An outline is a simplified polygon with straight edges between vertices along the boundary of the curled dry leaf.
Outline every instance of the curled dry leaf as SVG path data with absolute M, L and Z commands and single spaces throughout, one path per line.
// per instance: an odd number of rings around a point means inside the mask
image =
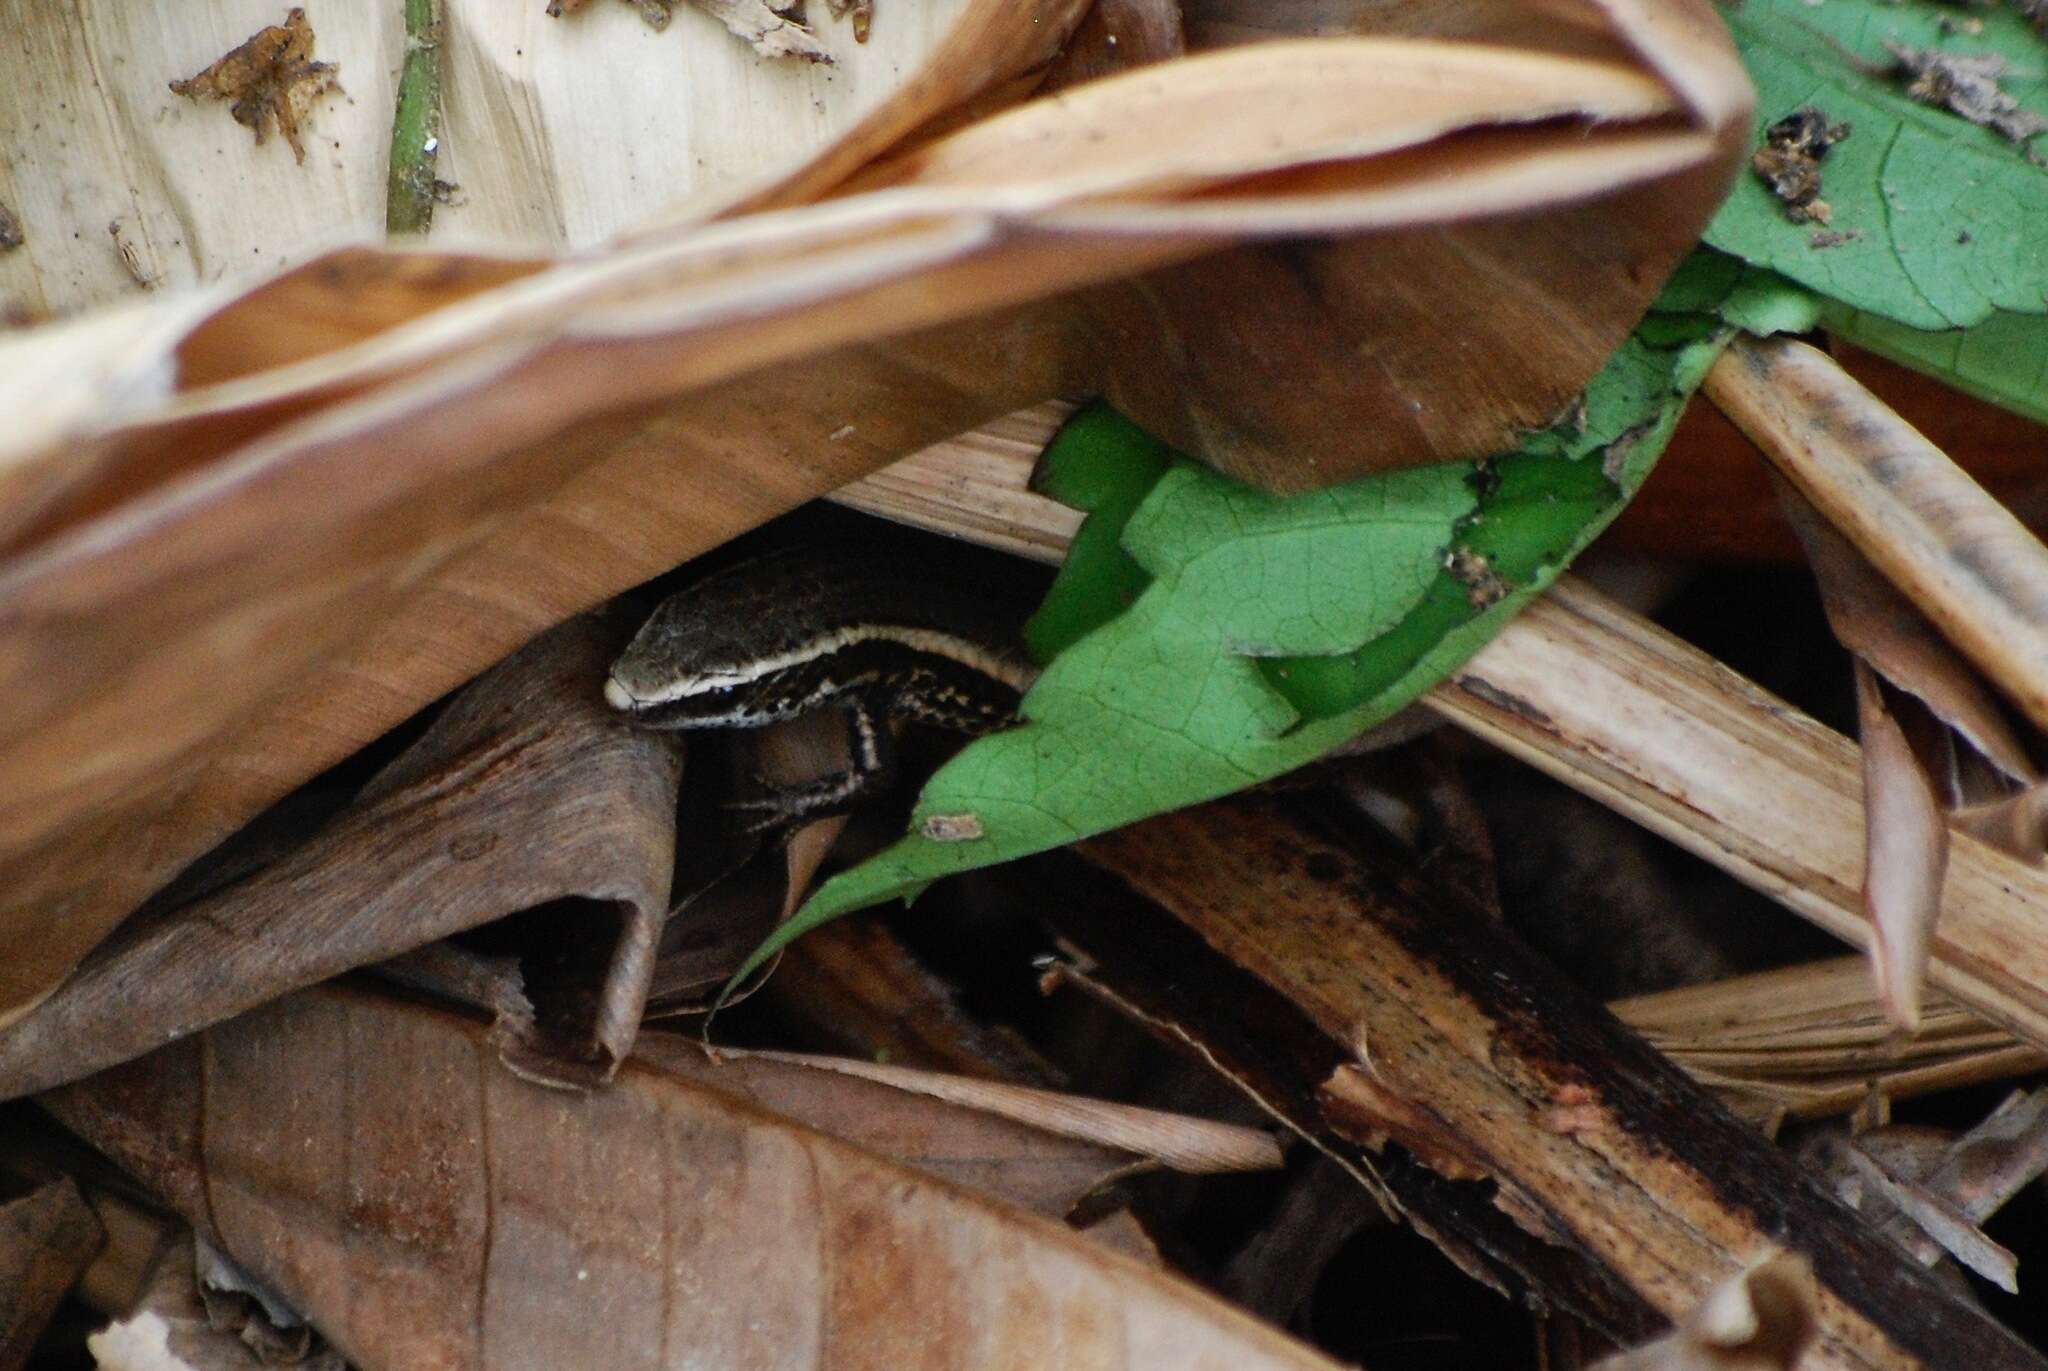
M 0 1370 L 17 1371 L 26 1366 L 45 1326 L 104 1241 L 103 1229 L 71 1179 L 59 1178 L 25 1196 L 0 1205 Z
M 667 899 L 676 839 L 674 804 L 682 751 L 673 736 L 629 728 L 602 704 L 597 687 L 627 628 L 586 615 L 557 628 L 477 682 L 449 705 L 423 737 L 370 781 L 349 808 L 303 846 L 193 905 L 140 920 L 0 1039 L 0 1098 L 31 1092 L 104 1067 L 294 989 L 521 910 L 541 910 L 560 920 L 567 938 L 583 923 L 612 940 L 608 978 L 619 986 L 580 1027 L 583 1042 L 553 1055 L 602 1077 L 631 1049 Z M 543 1072 L 545 1058 L 535 1054 L 526 1069 Z
M 587 248 L 665 214 L 693 219 L 804 166 L 834 140 L 889 138 L 991 85 L 1001 85 L 1050 61 L 1080 5 L 1074 0 L 1021 4 L 934 0 L 906 6 L 865 45 L 823 32 L 836 64 L 769 63 L 689 9 L 668 38 L 650 41 L 632 7 L 606 0 L 568 22 L 548 19 L 538 4 L 437 0 L 439 66 L 448 92 L 431 175 L 460 185 L 460 195 L 434 209 L 432 236 L 525 255 Z M 170 8 L 20 11 L 22 41 L 0 50 L 0 126 L 8 129 L 15 177 L 6 203 L 20 214 L 30 247 L 0 262 L 0 296 L 40 318 L 128 301 L 136 290 L 125 267 L 91 236 L 120 220 L 144 276 L 180 292 L 305 262 L 343 241 L 379 242 L 385 233 L 387 166 L 407 37 L 402 5 L 315 5 L 320 57 L 346 73 L 349 98 L 324 100 L 315 113 L 318 152 L 302 165 L 235 132 L 222 111 L 171 95 L 166 81 L 200 70 L 253 24 L 283 15 L 282 0 L 195 0 Z M 39 103 L 49 91 L 65 91 L 62 118 Z
M 1051 1368 L 1327 1368 L 1328 1361 L 1186 1283 L 1101 1250 L 1062 1227 L 987 1200 L 662 1069 L 629 1062 L 611 1089 L 584 1096 L 541 1090 L 495 1068 L 483 1028 L 435 1011 L 325 988 L 288 998 L 141 1062 L 44 1097 L 45 1105 L 136 1173 L 363 1365 L 516 1369 L 602 1363 L 623 1371 L 690 1364 L 925 1365 L 995 1359 Z
M 1806 1260 L 1796 1255 L 1776 1252 L 1716 1287 L 1678 1329 L 1664 1339 L 1600 1361 L 1595 1371 L 1792 1371 L 1819 1332 L 1812 1291 L 1813 1275 Z
M 157 1265 L 146 1289 L 132 1309 L 120 1310 L 120 1317 L 87 1340 L 100 1371 L 248 1371 L 252 1365 L 262 1365 L 250 1345 L 234 1331 L 218 1327 L 201 1295 L 192 1237 L 188 1232 Z M 325 1348 L 294 1363 L 303 1371 L 344 1371 L 344 1363 L 329 1349 Z
M 943 71 L 755 204 L 776 209 L 661 230 L 570 261 L 344 251 L 227 299 L 184 299 L 10 343 L 0 357 L 0 693 L 0 869 L 0 1017 L 36 1000 L 151 889 L 262 807 L 559 620 L 907 451 L 1056 393 L 1104 388 L 1150 425 L 1243 474 L 1297 488 L 1394 465 L 1497 449 L 1556 414 L 1625 333 L 1740 165 L 1750 93 L 1709 5 L 1588 1 L 1532 26 L 1514 7 L 1357 8 L 1358 35 L 1249 44 L 1153 65 L 1000 114 L 865 170 L 839 196 L 811 205 L 908 132 L 1011 68 L 1010 36 L 1037 52 L 1080 8 L 977 0 L 940 43 Z M 142 830 L 151 840 L 111 866 L 99 854 Z M 1226 102 L 1259 117 L 1217 121 Z M 1217 138 L 1160 137 L 1192 125 Z

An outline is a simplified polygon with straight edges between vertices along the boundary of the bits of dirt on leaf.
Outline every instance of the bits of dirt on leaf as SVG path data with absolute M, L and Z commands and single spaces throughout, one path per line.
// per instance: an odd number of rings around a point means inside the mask
M 1824 230 L 1816 230 L 1808 238 L 1809 246 L 1817 250 L 1831 249 L 1859 239 L 1863 236 L 1861 230 Z
M 1622 484 L 1629 460 L 1634 451 L 1653 426 L 1647 423 L 1636 425 L 1622 432 L 1604 449 L 1602 464 L 1603 474 L 1618 486 Z
M 4 205 L 0 205 L 0 252 L 10 251 L 23 245 L 26 239 L 18 217 Z
M 851 18 L 852 33 L 857 43 L 867 43 L 872 21 L 872 0 L 828 0 L 828 7 L 835 19 Z M 1114 44 L 1113 36 L 1109 41 Z
M 665 31 L 672 19 L 672 10 L 668 0 L 629 0 L 643 22 L 651 29 L 657 32 Z M 557 12 L 551 7 L 549 13 Z
M 1918 102 L 1947 110 L 1974 124 L 1991 129 L 2014 143 L 2025 143 L 2048 127 L 2048 119 L 2025 109 L 1998 84 L 2007 71 L 2007 61 L 1997 54 L 1963 55 L 1913 47 L 1887 40 L 1884 45 L 1895 57 L 1894 75 L 1903 82 L 1905 95 Z
M 339 89 L 335 64 L 312 61 L 314 35 L 303 8 L 292 8 L 281 25 L 264 28 L 191 79 L 170 81 L 171 92 L 191 99 L 207 98 L 231 101 L 231 117 L 252 130 L 259 145 L 265 141 L 268 126 L 274 121 L 301 165 L 305 155 L 298 128 L 316 98 Z
M 1474 610 L 1485 610 L 1505 598 L 1513 587 L 1494 567 L 1490 559 L 1472 549 L 1459 547 L 1448 550 L 1444 560 L 1445 569 L 1466 587 L 1468 601 Z
M 947 843 L 979 840 L 986 835 L 979 815 L 970 812 L 950 815 L 932 815 L 925 818 L 921 826 L 922 835 L 929 841 Z
M 1822 183 L 1820 164 L 1834 144 L 1846 139 L 1852 131 L 1848 122 L 1833 123 L 1823 111 L 1808 105 L 1779 120 L 1766 130 L 1764 142 L 1752 157 L 1751 168 L 1785 207 L 1786 218 L 1794 223 L 1830 223 L 1832 207 L 1821 197 Z

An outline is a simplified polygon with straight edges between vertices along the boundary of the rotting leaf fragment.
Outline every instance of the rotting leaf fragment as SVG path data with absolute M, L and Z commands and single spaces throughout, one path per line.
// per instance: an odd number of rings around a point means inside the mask
M 1852 130 L 1848 122 L 1833 123 L 1823 111 L 1808 105 L 1769 126 L 1764 142 L 1750 160 L 1753 171 L 1785 206 L 1786 218 L 1793 222 L 1829 224 L 1833 210 L 1820 194 L 1823 185 L 1819 165 L 1833 145 L 1847 138 Z
M 267 126 L 273 120 L 302 165 L 305 154 L 298 127 L 316 98 L 339 89 L 335 64 L 311 61 L 315 38 L 303 8 L 293 7 L 281 25 L 264 28 L 192 78 L 169 82 L 171 92 L 186 97 L 231 100 L 231 117 L 252 130 L 259 146 L 265 141 Z
M 1993 130 L 2014 143 L 2025 143 L 2048 127 L 2048 120 L 2026 109 L 1998 84 L 2009 69 L 2005 57 L 1994 53 L 1970 56 L 1919 48 L 1888 40 L 1884 44 L 1897 61 L 1896 73 L 1905 81 L 1904 94 L 1920 103 L 1946 109 L 1972 123 Z

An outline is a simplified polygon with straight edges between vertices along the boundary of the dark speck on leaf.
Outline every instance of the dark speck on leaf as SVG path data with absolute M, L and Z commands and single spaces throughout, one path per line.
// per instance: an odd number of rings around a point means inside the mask
M 1852 131 L 1849 123 L 1834 123 L 1820 110 L 1809 105 L 1779 120 L 1766 130 L 1764 143 L 1752 157 L 1751 168 L 1785 207 L 1786 218 L 1796 223 L 1812 222 L 1826 225 L 1831 219 L 1832 209 L 1821 196 L 1822 184 L 1820 164 L 1834 144 L 1846 139 Z

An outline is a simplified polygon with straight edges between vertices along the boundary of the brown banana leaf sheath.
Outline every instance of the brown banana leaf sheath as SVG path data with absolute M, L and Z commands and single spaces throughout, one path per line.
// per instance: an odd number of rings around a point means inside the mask
M 561 919 L 616 924 L 619 940 L 612 978 L 645 987 L 673 870 L 676 798 L 682 752 L 676 735 L 629 728 L 598 695 L 604 673 L 631 626 L 582 615 L 545 635 L 457 697 L 423 737 L 370 781 L 352 805 L 303 846 L 193 905 L 142 919 L 99 948 L 61 988 L 0 1036 L 0 1099 L 41 1090 L 135 1056 L 291 990 L 527 908 L 553 906 Z M 600 1074 L 629 1052 L 638 1023 L 638 1000 L 629 1014 L 600 1021 L 582 1052 Z
M 1018 70 L 981 45 L 1072 27 L 1076 4 L 967 3 L 938 54 L 840 145 L 730 217 L 672 222 L 571 258 L 343 248 L 241 292 L 164 293 L 148 304 L 31 331 L 0 346 L 0 818 L 0 1022 L 24 1012 L 154 889 L 265 806 L 562 619 L 916 448 L 1047 397 L 1108 391 L 1145 422 L 1236 473 L 1293 489 L 1493 449 L 1556 415 L 1638 316 L 1720 197 L 1743 154 L 1751 92 L 1708 1 L 1316 6 L 1292 32 L 1197 14 L 1188 54 L 1021 102 Z M 942 116 L 980 98 L 975 120 L 953 127 Z

